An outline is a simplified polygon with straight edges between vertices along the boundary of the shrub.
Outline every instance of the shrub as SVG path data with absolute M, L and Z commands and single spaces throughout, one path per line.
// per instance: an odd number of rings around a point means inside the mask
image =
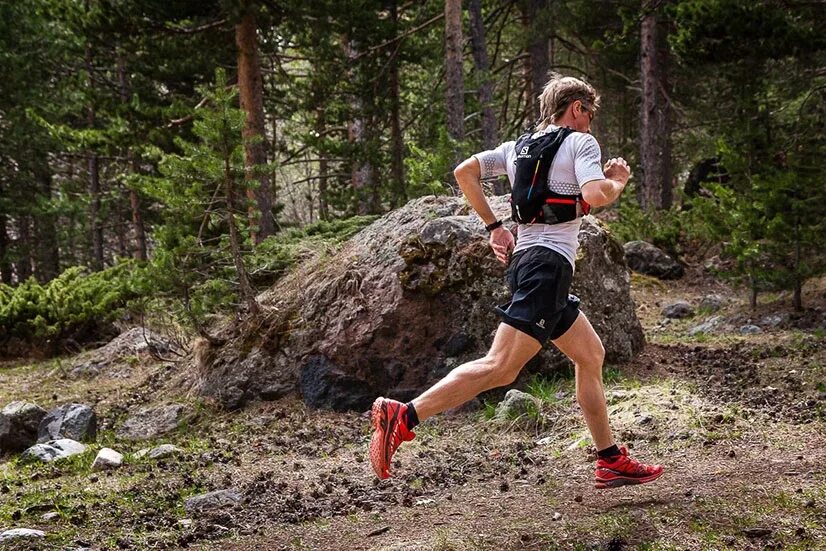
M 91 329 L 114 319 L 131 298 L 138 295 L 134 284 L 134 271 L 139 269 L 131 260 L 99 272 L 89 272 L 85 267 L 77 266 L 68 269 L 44 285 L 31 278 L 14 288 L 0 283 L 0 342 L 13 337 L 32 344 L 54 340 L 72 338 L 80 342 L 84 340 Z

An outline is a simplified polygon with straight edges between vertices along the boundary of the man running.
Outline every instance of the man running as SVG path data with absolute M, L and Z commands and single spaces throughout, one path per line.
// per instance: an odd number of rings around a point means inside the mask
M 379 479 L 389 478 L 392 456 L 401 443 L 414 439 L 414 426 L 433 415 L 458 406 L 487 390 L 512 383 L 525 365 L 549 340 L 575 363 L 576 395 L 598 453 L 595 474 L 596 488 L 610 488 L 653 481 L 663 473 L 663 466 L 643 464 L 629 457 L 626 448 L 617 447 L 610 428 L 602 380 L 602 369 L 605 352 L 601 341 L 586 317 L 578 308 L 579 300 L 568 293 L 574 270 L 581 216 L 569 221 L 555 224 L 519 224 L 517 244 L 512 233 L 495 217 L 482 190 L 480 180 L 506 174 L 513 185 L 516 159 L 515 142 L 509 141 L 492 150 L 476 154 L 459 165 L 453 173 L 461 189 L 490 232 L 490 244 L 497 259 L 506 264 L 511 253 L 507 276 L 513 295 L 509 306 L 498 309 L 502 319 L 490 349 L 485 357 L 461 365 L 408 404 L 380 397 L 372 405 L 371 422 L 375 430 L 369 447 L 371 464 Z M 593 87 L 580 79 L 556 76 L 548 82 L 540 96 L 541 121 L 533 137 L 564 127 L 574 130 L 562 142 L 551 166 L 547 182 L 551 192 L 569 195 L 581 194 L 582 200 L 595 207 L 609 205 L 618 198 L 630 177 L 630 168 L 623 158 L 610 159 L 602 169 L 600 146 L 590 134 L 590 126 L 599 105 L 599 97 Z

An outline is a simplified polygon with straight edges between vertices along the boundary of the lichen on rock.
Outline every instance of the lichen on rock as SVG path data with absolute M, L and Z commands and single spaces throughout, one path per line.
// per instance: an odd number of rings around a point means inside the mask
M 382 217 L 352 237 L 339 251 L 305 262 L 258 297 L 265 315 L 225 329 L 226 344 L 201 355 L 210 361 L 200 369 L 199 390 L 234 408 L 248 400 L 271 397 L 270 389 L 303 391 L 310 405 L 338 409 L 363 409 L 371 395 L 383 394 L 403 399 L 414 395 L 457 364 L 484 355 L 500 320 L 492 307 L 507 302 L 509 295 L 502 266 L 491 252 L 482 220 L 469 212 L 463 199 L 452 197 L 422 197 Z M 603 339 L 609 362 L 627 361 L 643 347 L 643 335 L 629 291 L 629 277 L 622 248 L 594 218 L 585 217 L 580 234 L 580 253 L 572 290 L 583 299 L 583 308 Z M 550 370 L 566 360 L 550 346 L 528 366 L 533 370 Z M 490 199 L 497 216 L 507 219 L 511 210 L 504 196 Z M 347 395 L 354 389 L 365 390 L 358 397 Z

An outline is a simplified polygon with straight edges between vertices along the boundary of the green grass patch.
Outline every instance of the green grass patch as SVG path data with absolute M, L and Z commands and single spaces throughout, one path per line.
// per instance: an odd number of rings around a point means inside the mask
M 536 375 L 527 381 L 526 389 L 529 394 L 539 399 L 544 403 L 554 404 L 561 400 L 561 393 L 565 393 L 566 389 L 570 389 L 571 383 L 570 379 L 558 376 L 554 376 L 549 378 Z

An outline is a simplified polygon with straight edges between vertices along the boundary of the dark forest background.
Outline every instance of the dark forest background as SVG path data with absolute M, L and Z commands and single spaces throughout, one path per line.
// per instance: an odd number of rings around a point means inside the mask
M 150 316 L 193 329 L 205 336 L 212 315 L 257 312 L 255 296 L 305 255 L 322 254 L 378 216 L 422 194 L 457 194 L 451 170 L 462 158 L 516 137 L 538 117 L 538 95 L 552 71 L 587 79 L 602 93 L 602 107 L 592 127 L 606 157 L 623 156 L 633 165 L 634 179 L 619 203 L 601 215 L 621 240 L 647 239 L 686 262 L 704 262 L 751 291 L 753 303 L 761 291 L 790 290 L 797 309 L 803 309 L 801 286 L 826 270 L 826 188 L 821 161 L 826 157 L 826 37 L 822 28 L 826 5 L 817 1 L 677 0 L 354 1 L 152 0 L 34 0 L 0 3 L 0 340 L 12 355 L 34 342 L 60 348 L 94 334 L 99 320 L 116 316 Z M 491 193 L 507 193 L 507 181 L 488 182 Z

